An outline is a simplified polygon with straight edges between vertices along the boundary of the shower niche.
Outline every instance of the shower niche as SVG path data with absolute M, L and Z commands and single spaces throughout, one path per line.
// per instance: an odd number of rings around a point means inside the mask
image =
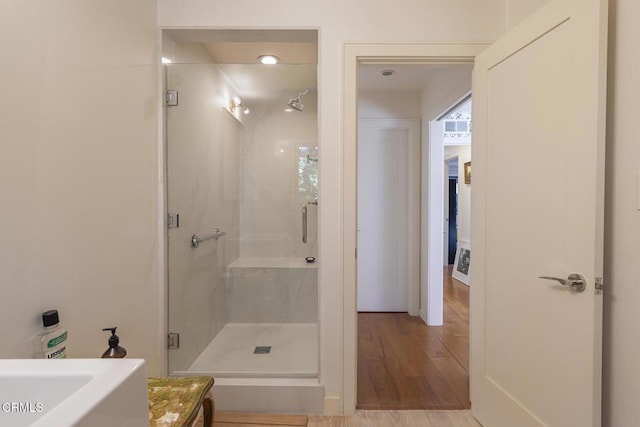
M 318 263 L 317 254 L 318 185 L 317 31 L 199 30 L 163 30 L 163 54 L 165 90 L 177 92 L 177 105 L 165 107 L 167 209 L 170 214 L 179 214 L 179 227 L 168 228 L 168 330 L 179 337 L 179 347 L 168 350 L 168 370 L 170 375 L 213 375 L 216 379 L 253 378 L 318 378 Z M 260 64 L 257 58 L 264 54 L 276 55 L 281 62 L 274 65 Z M 199 244 L 192 245 L 193 235 L 198 236 Z

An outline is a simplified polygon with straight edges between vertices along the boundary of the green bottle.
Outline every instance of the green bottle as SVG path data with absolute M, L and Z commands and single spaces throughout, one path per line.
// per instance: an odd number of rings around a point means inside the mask
M 61 327 L 57 310 L 50 310 L 42 313 L 43 330 L 36 336 L 35 349 L 35 358 L 56 359 L 67 358 L 66 348 L 68 335 L 66 329 Z

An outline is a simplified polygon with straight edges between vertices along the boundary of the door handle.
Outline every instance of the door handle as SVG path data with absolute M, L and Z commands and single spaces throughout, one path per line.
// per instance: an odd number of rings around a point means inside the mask
M 302 241 L 303 243 L 307 243 L 307 206 L 306 204 L 302 206 Z
M 586 282 L 585 278 L 581 275 L 577 273 L 572 273 L 565 279 L 549 276 L 539 276 L 539 278 L 547 280 L 551 280 L 559 282 L 562 286 L 567 286 L 570 291 L 576 293 L 583 292 L 586 288 Z

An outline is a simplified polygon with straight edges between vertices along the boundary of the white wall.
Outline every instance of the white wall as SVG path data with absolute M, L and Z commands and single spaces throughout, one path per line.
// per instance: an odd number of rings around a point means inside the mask
M 372 91 L 358 91 L 358 118 L 375 118 L 398 119 L 406 118 L 415 119 L 420 119 L 420 91 L 398 92 Z
M 4 1 L 0 7 L 0 23 L 4 36 L 0 38 L 0 79 L 3 83 L 3 99 L 0 108 L 3 135 L 0 162 L 0 197 L 4 211 L 0 225 L 0 285 L 2 294 L 0 309 L 5 326 L 0 357 L 30 357 L 31 339 L 41 325 L 40 312 L 55 307 L 69 331 L 69 356 L 74 357 L 98 357 L 107 347 L 107 335 L 100 328 L 117 326 L 121 342 L 131 357 L 146 357 L 149 374 L 159 374 L 162 370 L 160 301 L 163 294 L 159 232 L 161 218 L 158 128 L 156 2 L 152 0 L 103 2 L 78 0 L 43 2 Z
M 506 28 L 508 29 L 512 28 L 521 22 L 545 4 L 551 0 L 505 0 L 506 14 L 505 13 L 506 22 L 505 20 Z
M 472 67 L 469 65 L 463 65 L 457 66 L 451 65 L 451 66 L 439 68 L 423 89 L 421 97 L 421 109 L 423 121 L 426 122 L 437 119 L 443 113 L 460 101 L 464 97 L 471 92 L 471 79 Z M 424 122 L 422 126 L 426 126 Z
M 442 203 L 444 199 L 444 148 L 442 134 L 442 122 L 435 121 L 440 115 L 457 103 L 471 91 L 471 66 L 451 66 L 438 70 L 423 89 L 421 96 L 422 134 L 422 169 L 421 206 L 422 224 L 427 224 L 421 228 L 421 237 L 423 244 L 421 248 L 421 271 L 420 316 L 429 325 L 443 325 L 443 294 L 442 290 L 444 257 L 443 250 L 444 243 L 443 238 L 444 210 Z
M 208 50 L 200 43 L 188 43 L 184 42 L 180 43 L 175 41 L 167 32 L 162 32 L 162 58 L 171 61 L 171 63 L 192 64 L 211 64 L 215 62 Z
M 317 158 L 318 135 L 317 118 L 317 96 L 314 90 L 303 97 L 304 112 L 285 112 L 286 101 L 296 96 L 296 93 L 282 93 L 262 102 L 254 101 L 251 106 L 251 114 L 245 116 L 246 122 L 241 150 L 242 183 L 241 188 L 241 231 L 240 256 L 245 257 L 297 257 L 301 259 L 308 256 L 317 257 L 317 229 L 318 205 L 307 205 L 307 243 L 302 243 L 302 206 L 316 199 L 315 192 L 308 193 L 299 187 L 299 177 L 298 164 L 300 156 L 300 147 L 309 147 Z M 314 161 L 309 167 L 318 167 Z M 309 187 L 303 184 L 305 190 Z

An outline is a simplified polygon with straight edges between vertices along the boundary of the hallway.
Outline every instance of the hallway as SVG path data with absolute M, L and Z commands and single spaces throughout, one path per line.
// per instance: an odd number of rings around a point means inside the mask
M 468 353 L 469 343 L 469 288 L 451 277 L 451 267 L 446 267 L 444 275 L 444 326 L 427 327 L 420 318 L 410 316 L 406 313 L 382 313 L 364 312 L 358 313 L 358 360 L 357 409 L 394 409 L 398 410 L 419 409 L 466 409 L 470 408 L 469 395 Z

